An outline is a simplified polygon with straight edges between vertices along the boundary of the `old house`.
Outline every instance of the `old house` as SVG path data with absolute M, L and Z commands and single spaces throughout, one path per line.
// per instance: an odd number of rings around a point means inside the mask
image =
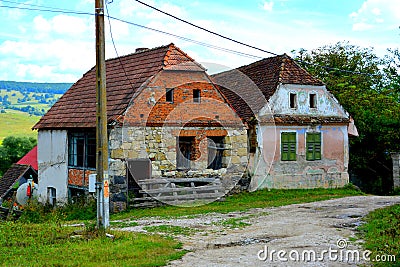
M 286 55 L 267 58 L 239 68 L 214 75 L 213 80 L 220 86 L 223 93 L 248 127 L 250 161 L 249 162 L 249 173 L 251 177 L 250 190 L 254 190 L 262 188 L 297 188 L 338 187 L 343 186 L 349 182 L 348 170 L 349 154 L 348 135 L 357 135 L 357 131 L 349 115 L 327 89 L 322 81 L 318 80 L 303 69 L 292 59 Z
M 18 162 L 13 164 L 4 174 L 0 179 L 0 203 L 4 200 L 12 197 L 12 193 L 17 190 L 19 186 L 25 183 L 31 178 L 36 184 L 38 182 L 37 167 L 37 146 L 36 146 L 21 158 Z
M 135 53 L 106 61 L 106 79 L 109 151 L 109 175 L 111 184 L 110 209 L 116 210 L 125 208 L 127 191 L 133 181 L 131 175 L 127 170 L 126 163 L 129 159 L 146 159 L 151 161 L 151 173 L 149 178 L 162 177 L 180 177 L 184 179 L 186 175 L 222 176 L 225 180 L 239 177 L 247 164 L 247 153 L 246 130 L 241 120 L 214 85 L 203 67 L 173 44 L 151 49 L 138 49 Z M 96 123 L 95 68 L 92 68 L 67 91 L 40 120 L 34 127 L 38 132 L 39 194 L 43 202 L 55 196 L 58 202 L 65 202 L 69 197 L 86 192 L 88 185 L 88 176 L 95 172 L 96 151 L 95 129 Z

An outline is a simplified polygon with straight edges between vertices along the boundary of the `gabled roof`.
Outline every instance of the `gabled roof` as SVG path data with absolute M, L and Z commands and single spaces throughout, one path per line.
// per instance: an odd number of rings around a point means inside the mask
M 29 165 L 33 167 L 37 172 L 38 168 L 37 151 L 37 146 L 36 146 L 24 156 L 16 163 L 18 164 Z
M 0 198 L 3 198 L 8 192 L 12 187 L 16 181 L 17 181 L 22 177 L 28 172 L 31 174 L 35 175 L 36 177 L 33 177 L 35 181 L 36 182 L 37 182 L 37 174 L 35 170 L 29 165 L 15 164 L 13 164 L 4 174 L 2 178 L 0 178 Z
M 160 71 L 164 69 L 177 69 L 177 65 L 181 64 L 181 69 L 187 70 L 204 71 L 204 69 L 190 57 L 171 43 L 171 44 L 151 49 L 142 49 L 135 53 L 117 58 L 106 60 L 106 79 L 107 101 L 107 109 L 108 123 L 117 120 L 119 116 L 123 115 L 129 104 L 134 94 L 147 80 Z M 66 92 L 40 120 L 33 128 L 36 129 L 46 129 L 80 127 L 96 127 L 96 69 L 94 66 Z
M 240 67 L 236 69 L 212 75 L 214 82 L 219 85 L 222 92 L 242 119 L 248 119 L 253 116 L 254 112 L 258 112 L 263 106 L 258 104 L 250 106 L 246 102 L 253 95 L 261 96 L 260 91 L 265 98 L 264 100 L 268 100 L 275 92 L 279 84 L 291 84 L 310 85 L 321 86 L 325 84 L 302 68 L 291 58 L 285 54 L 274 57 L 266 58 L 250 64 Z M 242 96 L 246 96 L 246 101 L 244 101 Z M 242 73 L 244 75 L 238 75 L 238 72 Z

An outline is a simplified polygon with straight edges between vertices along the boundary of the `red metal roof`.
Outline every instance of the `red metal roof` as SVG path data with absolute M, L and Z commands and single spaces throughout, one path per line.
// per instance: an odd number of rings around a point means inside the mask
M 193 69 L 196 65 L 201 68 L 199 64 L 187 64 L 196 62 L 172 43 L 171 44 L 151 49 L 142 50 L 135 53 L 117 58 L 106 60 L 106 79 L 107 101 L 107 111 L 108 123 L 118 120 L 119 116 L 123 115 L 136 91 L 147 81 L 161 70 L 172 68 L 176 65 L 185 63 L 188 68 Z M 96 78 L 95 67 L 93 67 L 66 92 L 40 120 L 33 128 L 36 129 L 50 129 L 80 127 L 96 127 Z
M 36 146 L 24 156 L 16 163 L 18 164 L 25 165 L 29 165 L 33 167 L 37 172 L 38 168 L 37 151 L 37 146 Z

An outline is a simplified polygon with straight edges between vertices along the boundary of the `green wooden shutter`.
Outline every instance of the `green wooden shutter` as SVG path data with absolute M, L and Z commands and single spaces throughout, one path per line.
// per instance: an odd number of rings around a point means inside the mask
M 296 133 L 289 133 L 289 160 L 295 161 L 296 159 Z
M 314 136 L 314 159 L 316 160 L 320 160 L 321 158 L 321 133 L 316 133 Z
M 285 133 L 281 133 L 281 160 L 284 161 L 292 161 L 296 160 L 296 133 L 292 132 L 283 132 Z
M 309 133 L 307 133 L 306 138 L 306 159 L 309 160 L 313 160 L 314 158 L 314 147 L 313 143 L 314 139 L 314 135 Z
M 306 159 L 309 160 L 320 160 L 321 158 L 321 133 L 307 133 L 306 140 Z
M 287 133 L 281 133 L 281 159 L 282 161 L 286 161 L 289 160 L 289 150 L 288 137 Z

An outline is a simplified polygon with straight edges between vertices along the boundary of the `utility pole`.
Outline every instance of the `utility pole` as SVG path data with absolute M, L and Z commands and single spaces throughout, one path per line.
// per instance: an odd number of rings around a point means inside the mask
M 95 13 L 96 35 L 96 154 L 96 184 L 97 206 L 97 225 L 98 229 L 106 229 L 109 225 L 109 188 L 108 165 L 108 144 L 107 121 L 106 85 L 105 49 L 104 24 L 104 0 L 95 0 Z

